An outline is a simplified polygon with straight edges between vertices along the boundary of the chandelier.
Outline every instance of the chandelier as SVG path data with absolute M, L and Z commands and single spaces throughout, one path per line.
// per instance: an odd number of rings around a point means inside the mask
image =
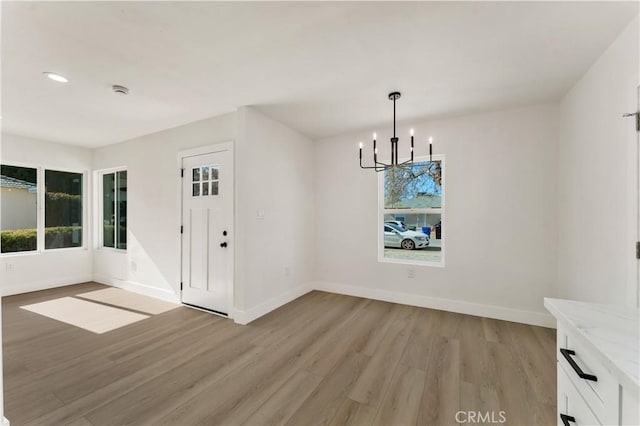
M 373 135 L 373 154 L 374 164 L 371 166 L 364 166 L 362 162 L 362 155 L 363 143 L 359 142 L 359 151 L 360 167 L 363 169 L 373 169 L 377 172 L 379 172 L 394 168 L 409 168 L 413 166 L 414 158 L 414 133 L 413 129 L 410 130 L 411 142 L 410 155 L 410 159 L 400 163 L 398 161 L 398 143 L 399 139 L 396 135 L 396 100 L 401 97 L 401 92 L 393 92 L 388 95 L 389 100 L 393 100 L 393 136 L 390 140 L 391 146 L 391 162 L 387 163 L 379 162 L 377 158 L 378 153 L 377 144 L 377 136 L 375 132 Z M 433 138 L 429 136 L 429 150 L 430 162 L 432 159 L 432 148 Z

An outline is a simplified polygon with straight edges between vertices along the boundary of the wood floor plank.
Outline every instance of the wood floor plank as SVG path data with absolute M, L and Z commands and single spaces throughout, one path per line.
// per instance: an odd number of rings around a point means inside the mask
M 245 326 L 196 310 L 180 307 L 104 334 L 99 335 L 20 309 L 26 305 L 107 288 L 94 282 L 3 298 L 3 335 L 5 383 L 5 414 L 13 425 L 46 425 L 101 426 L 124 424 L 144 426 L 209 424 L 372 425 L 391 426 L 408 424 L 433 425 L 456 424 L 455 413 L 460 409 L 481 412 L 494 410 L 505 411 L 508 424 L 555 424 L 555 334 L 551 329 L 314 291 Z
M 395 372 L 389 388 L 379 408 L 374 424 L 385 425 L 406 425 L 415 424 L 417 421 L 419 409 L 426 380 L 426 371 L 404 365 L 399 365 Z
M 322 337 L 331 330 L 334 323 L 348 313 L 359 301 L 354 297 L 341 304 L 336 304 L 322 316 L 309 324 L 302 336 L 284 332 L 279 341 L 262 350 L 263 355 L 247 365 L 240 371 L 236 371 L 233 376 L 228 376 L 219 381 L 211 381 L 204 389 L 192 389 L 184 394 L 190 398 L 183 402 L 178 400 L 179 406 L 169 414 L 159 409 L 158 415 L 148 419 L 154 423 L 173 425 L 181 422 L 209 424 L 218 420 L 232 418 L 241 423 L 238 417 L 242 414 L 246 417 L 259 408 L 270 395 L 264 390 L 269 388 L 273 380 L 287 380 L 295 369 L 314 349 L 313 345 L 322 341 Z M 214 400 L 209 397 L 224 388 L 224 393 Z M 298 326 L 291 323 L 291 327 Z M 277 373 L 285 371 L 281 375 Z
M 295 412 L 316 388 L 322 380 L 322 377 L 302 370 L 295 372 L 290 380 L 272 394 L 271 397 L 246 419 L 242 424 L 251 425 L 275 425 L 285 423 Z M 235 424 L 232 421 L 228 424 Z
M 391 381 L 394 372 L 406 348 L 413 320 L 411 316 L 415 311 L 399 304 L 396 308 L 396 315 L 391 319 L 385 335 L 380 343 L 376 352 L 373 356 L 348 396 L 355 401 L 373 406 L 378 406 Z
M 72 422 L 66 424 L 65 426 L 94 426 L 90 421 L 83 417 L 81 417 L 76 420 Z
M 461 389 L 461 397 L 460 410 L 467 412 L 472 412 L 490 413 L 493 419 L 500 419 L 500 404 L 497 392 L 494 389 L 479 385 L 463 381 Z
M 457 424 L 455 414 L 460 410 L 461 376 L 461 363 L 460 344 L 459 340 L 434 335 L 431 340 L 432 347 L 430 352 L 429 363 L 419 411 L 417 425 L 448 425 Z
M 329 423 L 334 418 L 340 403 L 357 380 L 370 359 L 366 354 L 353 352 L 347 358 L 325 377 L 312 393 L 299 408 L 289 420 L 284 424 L 294 426 L 305 424 L 309 426 Z
M 536 400 L 523 368 L 517 357 L 516 351 L 510 345 L 506 344 L 490 343 L 488 348 L 491 357 L 496 367 L 497 384 L 496 391 L 498 395 L 500 408 L 506 413 L 507 424 L 518 425 L 527 424 L 531 424 L 534 414 L 533 406 Z
M 416 320 L 410 333 L 407 345 L 402 357 L 400 363 L 405 365 L 426 371 L 428 367 L 428 363 L 431 337 L 436 334 L 437 330 L 439 316 L 436 311 L 423 309 L 418 311 Z
M 546 371 L 549 364 L 555 362 L 555 358 L 550 357 L 548 352 L 543 349 L 531 326 L 514 323 L 509 324 L 513 343 L 510 348 L 515 351 L 522 370 L 526 376 L 526 381 L 533 390 L 536 400 L 542 404 L 546 404 L 551 405 L 556 403 L 556 378 L 555 374 L 550 374 Z
M 339 406 L 334 416 L 329 423 L 332 426 L 368 426 L 372 425 L 377 412 L 377 408 L 357 402 L 349 398 L 344 398 L 342 402 Z

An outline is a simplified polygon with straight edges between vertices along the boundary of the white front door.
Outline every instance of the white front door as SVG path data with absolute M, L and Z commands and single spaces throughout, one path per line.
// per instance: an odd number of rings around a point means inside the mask
M 635 113 L 638 114 L 634 118 L 636 122 L 634 128 L 636 132 L 634 141 L 636 153 L 635 159 L 636 161 L 636 170 L 635 183 L 637 200 L 636 198 L 636 223 L 637 227 L 635 231 L 636 237 L 636 244 L 640 245 L 640 85 L 636 87 L 636 95 L 635 104 L 636 108 Z M 635 297 L 635 307 L 640 309 L 640 252 L 640 247 L 636 246 L 636 281 L 635 294 L 631 295 Z
M 232 305 L 233 251 L 233 235 L 232 231 L 233 219 L 233 155 L 230 144 L 223 144 L 213 152 L 183 157 L 182 162 L 183 173 L 182 184 L 182 302 L 191 305 L 225 315 L 229 313 Z

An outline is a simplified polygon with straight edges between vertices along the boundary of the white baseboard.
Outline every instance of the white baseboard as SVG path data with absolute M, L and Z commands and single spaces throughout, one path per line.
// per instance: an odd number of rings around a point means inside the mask
M 328 282 L 315 282 L 310 284 L 313 289 L 323 291 L 402 304 L 484 317 L 552 328 L 556 328 L 556 322 L 554 317 L 548 313 L 522 310 L 493 305 L 488 305 L 456 300 L 431 297 L 427 296 L 396 292 Z
M 92 276 L 87 276 L 84 275 L 80 276 L 65 277 L 53 279 L 15 284 L 11 284 L 5 287 L 0 288 L 0 296 L 7 296 L 44 290 L 71 285 L 83 283 L 92 281 Z
M 245 325 L 288 303 L 305 294 L 313 290 L 313 288 L 310 283 L 306 283 L 270 299 L 246 311 L 234 310 L 234 321 L 239 324 Z
M 172 291 L 171 290 L 158 288 L 135 282 L 117 279 L 97 274 L 93 276 L 93 281 L 102 284 L 107 285 L 151 297 L 175 303 L 180 303 L 179 296 Z
M 0 420 L 0 426 L 10 426 L 10 422 L 9 421 L 6 417 L 2 417 Z

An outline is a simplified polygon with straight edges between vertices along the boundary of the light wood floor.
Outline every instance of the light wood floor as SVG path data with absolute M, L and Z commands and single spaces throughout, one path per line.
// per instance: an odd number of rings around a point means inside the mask
M 91 425 L 287 424 L 292 425 L 332 424 L 391 425 L 420 424 L 456 424 L 455 413 L 460 410 L 480 412 L 504 411 L 508 425 L 556 424 L 555 333 L 549 329 L 314 291 L 247 326 L 234 325 L 233 321 L 181 307 L 102 335 L 98 335 L 18 308 L 23 305 L 104 288 L 96 283 L 80 285 L 3 298 L 3 321 L 6 415 L 12 424 Z

